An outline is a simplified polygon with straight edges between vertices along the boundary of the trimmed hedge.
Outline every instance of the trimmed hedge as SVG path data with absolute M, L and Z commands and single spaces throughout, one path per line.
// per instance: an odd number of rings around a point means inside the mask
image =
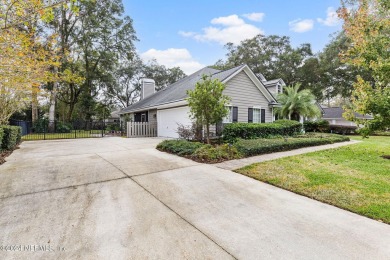
M 331 133 L 340 134 L 355 134 L 357 130 L 357 126 L 353 126 L 339 125 L 330 125 L 330 131 Z
M 288 120 L 278 120 L 272 123 L 233 123 L 225 125 L 223 131 L 223 136 L 224 140 L 230 142 L 234 142 L 238 139 L 245 139 L 268 138 L 274 136 L 292 136 L 301 132 L 302 128 L 302 124 L 296 121 Z
M 210 145 L 205 145 L 197 149 L 193 155 L 192 154 L 192 159 L 203 162 L 214 163 L 220 162 L 222 161 L 236 159 L 241 158 L 241 156 L 236 147 L 231 145 L 225 144 L 221 145 L 214 146 Z
M 19 144 L 21 140 L 21 127 L 17 126 L 13 126 L 4 125 L 0 126 L 3 132 L 3 136 L 1 140 L 1 150 L 11 150 L 15 148 L 15 146 Z
M 375 131 L 370 135 L 375 136 L 390 136 L 390 131 Z
M 204 146 L 204 144 L 197 142 L 192 142 L 184 140 L 164 140 L 164 141 L 158 144 L 156 148 L 160 150 L 176 154 L 181 156 L 194 154 L 197 149 L 203 146 Z
M 339 142 L 347 141 L 351 140 L 347 137 L 335 135 L 331 135 L 327 134 L 322 137 L 319 135 L 314 135 L 307 137 L 302 138 L 302 136 L 295 138 L 271 139 L 263 139 L 245 140 L 241 139 L 237 142 L 235 144 L 239 152 L 246 156 L 251 156 L 269 153 L 285 151 L 306 147 L 328 144 Z
M 329 129 L 330 125 L 329 122 L 326 120 L 320 119 L 322 120 L 310 121 L 305 121 L 303 125 L 306 132 L 318 132 L 325 133 L 329 132 L 330 128 Z

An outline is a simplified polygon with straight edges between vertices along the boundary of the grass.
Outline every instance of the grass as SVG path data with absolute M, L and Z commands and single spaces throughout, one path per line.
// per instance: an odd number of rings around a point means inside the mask
M 100 135 L 99 138 L 101 135 L 102 131 L 100 130 L 92 130 L 88 131 L 80 130 L 73 130 L 69 133 L 45 133 L 47 134 L 41 133 L 34 133 L 22 136 L 22 140 L 26 141 L 33 140 L 42 140 L 63 139 L 74 139 L 75 137 L 75 133 L 78 138 L 88 138 L 99 137 L 96 135 Z
M 241 168 L 237 172 L 250 177 L 285 189 L 368 217 L 390 224 L 390 160 L 381 157 L 390 154 L 390 137 L 375 136 L 362 140 L 361 137 L 356 136 L 350 138 L 363 141 L 354 145 L 275 160 L 252 165 Z

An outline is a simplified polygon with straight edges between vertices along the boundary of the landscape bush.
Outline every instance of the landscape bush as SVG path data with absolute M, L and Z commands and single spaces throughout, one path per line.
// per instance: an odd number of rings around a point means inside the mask
M 196 130 L 194 124 L 190 125 L 186 125 L 178 123 L 177 124 L 177 131 L 176 131 L 178 134 L 180 139 L 182 139 L 189 140 L 194 139 Z
M 11 150 L 15 148 L 17 144 L 19 144 L 21 140 L 21 127 L 17 126 L 2 125 L 0 128 L 1 128 L 3 132 L 1 142 L 1 150 Z
M 72 129 L 72 125 L 67 123 L 60 122 L 56 122 L 56 132 L 59 133 L 70 133 Z
M 310 121 L 305 121 L 303 125 L 306 132 L 317 132 L 326 133 L 330 131 L 330 125 L 328 121 L 326 120 L 320 119 L 322 120 Z
M 2 142 L 4 135 L 4 131 L 2 127 L 0 125 L 0 152 L 2 149 Z
M 377 136 L 390 136 L 390 131 L 375 131 L 370 135 Z
M 268 138 L 274 136 L 292 136 L 301 132 L 302 128 L 302 124 L 296 121 L 288 120 L 278 120 L 272 123 L 233 123 L 225 125 L 223 131 L 223 137 L 225 141 L 234 143 L 238 139 L 245 139 Z
M 193 155 L 192 156 L 193 159 L 197 161 L 202 161 L 212 163 L 218 162 L 226 160 L 229 160 L 241 158 L 241 156 L 236 147 L 232 145 L 228 144 L 224 144 L 222 145 L 213 146 L 211 145 L 205 145 L 197 149 Z
M 353 126 L 339 125 L 330 125 L 330 131 L 331 133 L 340 134 L 355 134 L 357 131 L 357 126 Z
M 157 149 L 168 152 L 176 154 L 182 156 L 195 154 L 193 153 L 199 148 L 203 146 L 204 146 L 204 144 L 199 142 L 192 142 L 185 140 L 164 140 L 164 141 L 160 143 L 157 145 Z
M 235 145 L 240 153 L 246 156 L 251 156 L 263 154 L 268 153 L 278 152 L 296 149 L 305 147 L 329 144 L 337 142 L 349 141 L 349 137 L 334 135 L 327 134 L 323 136 L 314 135 L 305 137 L 301 136 L 288 138 L 276 139 L 257 139 L 247 140 L 241 139 L 236 142 Z

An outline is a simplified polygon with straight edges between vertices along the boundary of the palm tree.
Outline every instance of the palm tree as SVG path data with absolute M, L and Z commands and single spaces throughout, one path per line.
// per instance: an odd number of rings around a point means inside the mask
M 301 84 L 296 84 L 293 86 L 283 88 L 285 92 L 278 95 L 278 101 L 282 106 L 276 110 L 277 114 L 282 117 L 287 119 L 299 121 L 300 116 L 305 117 L 313 117 L 320 116 L 321 114 L 316 102 L 315 96 L 308 89 L 300 90 Z

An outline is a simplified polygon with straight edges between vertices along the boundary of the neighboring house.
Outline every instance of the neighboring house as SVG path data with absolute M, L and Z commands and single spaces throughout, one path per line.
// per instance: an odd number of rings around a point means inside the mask
M 323 114 L 322 118 L 330 123 L 330 125 L 334 125 L 353 126 L 358 126 L 354 122 L 347 120 L 343 118 L 343 114 L 345 111 L 340 107 L 322 107 L 323 113 Z M 370 115 L 362 115 L 358 113 L 354 113 L 356 118 L 367 119 L 372 119 L 374 118 Z
M 186 100 L 187 96 L 187 90 L 192 90 L 203 75 L 210 75 L 212 79 L 218 79 L 226 85 L 224 94 L 231 98 L 229 106 L 229 115 L 223 119 L 223 123 L 242 122 L 254 122 L 258 123 L 271 122 L 275 120 L 274 113 L 274 107 L 280 106 L 276 100 L 276 95 L 281 92 L 284 85 L 283 80 L 270 81 L 266 81 L 262 74 L 260 78 L 254 74 L 252 70 L 246 65 L 242 65 L 228 70 L 222 71 L 206 67 L 172 84 L 159 92 L 155 92 L 155 88 L 154 81 L 149 79 L 143 79 L 141 83 L 141 97 L 140 101 L 118 112 L 122 116 L 128 116 L 132 122 L 146 122 L 157 124 L 157 136 L 178 138 L 177 130 L 178 124 L 189 125 L 193 124 L 189 115 L 190 109 Z M 212 130 L 215 134 L 216 129 L 215 125 Z
M 119 110 L 112 112 L 109 117 L 104 119 L 105 124 L 116 124 L 120 123 L 120 116 L 119 114 L 120 110 Z

